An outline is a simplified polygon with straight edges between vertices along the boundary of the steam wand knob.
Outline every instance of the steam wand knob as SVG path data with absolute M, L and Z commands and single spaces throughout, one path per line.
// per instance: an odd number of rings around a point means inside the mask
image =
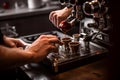
M 72 27 L 73 29 L 74 24 L 75 25 L 77 21 L 77 19 L 75 18 L 69 22 L 66 20 L 67 21 L 63 21 L 59 24 L 58 28 L 62 31 L 65 32 L 69 31 Z

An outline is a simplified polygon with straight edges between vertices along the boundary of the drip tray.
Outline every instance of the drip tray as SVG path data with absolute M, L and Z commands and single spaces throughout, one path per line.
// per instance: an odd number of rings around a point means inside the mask
M 55 73 L 57 73 L 72 69 L 73 68 L 78 67 L 83 65 L 88 64 L 92 62 L 96 61 L 105 57 L 105 55 L 106 57 L 109 51 L 106 48 L 99 45 L 95 43 L 91 42 L 90 43 L 90 51 L 88 52 L 87 53 L 84 49 L 84 45 L 82 44 L 84 44 L 82 40 L 80 40 L 80 43 L 81 45 L 78 52 L 78 55 L 74 56 L 71 55 L 66 57 L 64 54 L 63 50 L 62 52 L 62 47 L 59 47 L 59 56 L 57 58 L 56 67 L 54 61 L 54 56 L 57 56 L 55 55 L 57 54 L 53 53 L 48 54 L 48 55 L 44 60 L 37 64 L 41 64 L 47 68 L 45 69 L 47 69 L 52 72 Z M 20 37 L 20 39 L 26 43 L 29 43 L 30 44 L 37 39 L 40 35 L 44 34 L 45 35 L 50 34 L 58 36 L 60 38 L 66 37 L 65 36 L 65 34 L 62 33 L 57 31 L 50 31 L 52 32 L 47 32 L 41 33 L 30 35 Z M 72 36 L 66 35 L 68 37 L 70 37 Z M 33 69 L 35 67 L 31 65 Z M 67 54 L 72 54 L 68 52 Z M 37 67 L 39 67 L 38 65 Z
M 47 58 L 42 61 L 42 64 L 46 66 L 46 67 L 50 69 L 50 71 L 57 73 L 72 69 L 73 68 L 78 67 L 83 65 L 88 64 L 95 61 L 99 60 L 105 57 L 106 55 L 107 57 L 108 51 L 107 49 L 103 47 L 98 45 L 91 42 L 90 45 L 90 50 L 91 48 L 90 52 L 85 52 L 87 51 L 82 50 L 82 48 L 80 48 L 79 55 L 66 57 L 64 55 L 60 55 L 58 58 L 57 67 L 54 66 L 54 61 L 51 56 L 52 55 L 56 54 L 54 53 L 50 53 L 47 57 Z

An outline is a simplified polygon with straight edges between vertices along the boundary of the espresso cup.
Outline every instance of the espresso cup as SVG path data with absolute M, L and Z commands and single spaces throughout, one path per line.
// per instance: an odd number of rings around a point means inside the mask
M 70 42 L 69 45 L 70 51 L 72 56 L 73 55 L 78 55 L 79 54 L 78 50 L 79 52 L 80 43 L 78 42 Z
M 76 34 L 78 33 L 72 35 L 74 43 L 75 42 L 79 42 L 80 34 Z
M 72 41 L 72 39 L 68 37 L 64 37 L 66 38 L 62 38 L 62 41 L 65 47 L 65 48 L 69 48 L 69 44 L 68 43 Z
M 63 38 L 62 39 L 63 44 L 62 48 L 64 50 L 62 50 L 64 55 L 66 56 L 64 57 L 69 57 L 70 55 L 69 42 L 73 41 L 72 40 L 71 38 L 67 37 Z

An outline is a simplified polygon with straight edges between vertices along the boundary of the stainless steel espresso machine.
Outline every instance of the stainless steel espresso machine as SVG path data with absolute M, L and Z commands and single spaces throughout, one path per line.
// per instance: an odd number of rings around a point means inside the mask
M 32 43 L 39 35 L 44 34 L 50 34 L 58 36 L 63 43 L 64 43 L 63 45 L 59 45 L 55 44 L 58 48 L 58 53 L 51 53 L 41 62 L 37 64 L 43 64 L 46 68 L 55 73 L 58 73 L 76 67 L 98 60 L 104 57 L 108 54 L 109 50 L 109 48 L 111 45 L 109 39 L 109 35 L 112 28 L 111 24 L 110 23 L 109 7 L 107 6 L 107 2 L 104 0 L 60 0 L 61 4 L 66 6 L 69 5 L 72 7 L 72 11 L 71 14 L 65 21 L 60 23 L 60 30 L 63 31 L 62 25 L 66 25 L 65 23 L 69 24 L 70 25 L 68 26 L 72 28 L 66 28 L 64 26 L 64 32 L 65 30 L 66 29 L 71 29 L 74 27 L 79 26 L 79 33 L 76 33 L 71 36 L 68 35 L 58 31 L 54 31 L 41 33 L 25 36 L 20 37 L 21 39 L 22 40 L 27 43 Z M 30 64 L 28 64 L 28 65 L 34 67 Z M 79 25 L 76 25 L 77 24 Z

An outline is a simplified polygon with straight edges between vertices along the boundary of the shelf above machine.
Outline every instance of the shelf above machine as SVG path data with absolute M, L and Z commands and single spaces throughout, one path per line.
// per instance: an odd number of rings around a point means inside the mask
M 30 9 L 27 7 L 18 9 L 12 8 L 14 9 L 9 9 L 3 10 L 5 9 L 0 9 L 0 20 L 11 19 L 22 17 L 30 16 L 42 14 L 45 14 L 57 9 L 60 9 L 60 7 L 58 3 L 54 2 L 50 3 L 53 5 L 47 6 L 45 6 L 45 5 L 39 8 L 34 9 Z M 52 3 L 53 3 L 54 4 L 52 4 Z

